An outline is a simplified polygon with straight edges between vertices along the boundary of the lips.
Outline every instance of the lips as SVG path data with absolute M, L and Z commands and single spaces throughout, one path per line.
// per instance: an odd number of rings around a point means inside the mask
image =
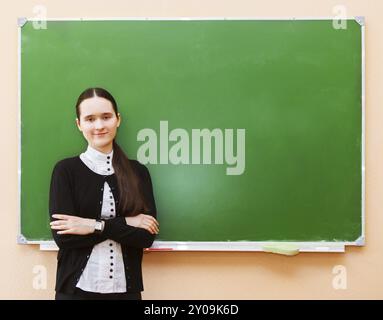
M 98 133 L 100 134 L 95 134 L 95 136 L 103 136 L 107 134 L 105 133 Z

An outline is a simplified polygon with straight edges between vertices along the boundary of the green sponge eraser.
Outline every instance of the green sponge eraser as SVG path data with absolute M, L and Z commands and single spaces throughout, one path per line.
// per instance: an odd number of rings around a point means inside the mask
M 291 256 L 296 255 L 299 253 L 299 249 L 296 245 L 290 244 L 272 244 L 264 246 L 263 245 L 263 250 L 266 252 L 274 253 L 279 254 Z

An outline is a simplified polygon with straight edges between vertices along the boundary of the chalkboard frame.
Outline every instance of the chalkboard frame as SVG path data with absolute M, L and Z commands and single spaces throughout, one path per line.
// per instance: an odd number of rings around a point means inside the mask
M 360 24 L 361 28 L 361 46 L 362 50 L 361 55 L 362 59 L 361 64 L 361 82 L 362 86 L 361 90 L 362 94 L 361 100 L 362 104 L 362 157 L 361 161 L 362 191 L 361 199 L 362 205 L 362 224 L 361 235 L 356 241 L 350 242 L 328 242 L 324 241 L 308 242 L 288 242 L 289 244 L 296 245 L 300 252 L 345 252 L 345 246 L 365 246 L 365 19 L 362 15 L 344 19 L 345 20 L 354 20 Z M 270 242 L 255 242 L 241 241 L 229 242 L 231 241 L 219 242 L 167 241 L 155 241 L 152 247 L 147 250 L 154 251 L 265 251 L 264 247 L 274 243 Z M 17 244 L 35 244 L 40 245 L 40 250 L 56 250 L 58 249 L 53 241 L 28 240 L 21 232 L 21 129 L 21 79 L 22 75 L 21 64 L 21 30 L 24 24 L 28 21 L 42 21 L 38 18 L 30 18 L 22 17 L 18 19 L 18 90 L 18 139 L 19 143 L 18 148 L 18 226 Z M 49 18 L 45 21 L 102 21 L 125 20 L 175 20 L 179 21 L 200 20 L 335 20 L 335 17 L 289 17 L 285 18 L 249 17 L 242 18 L 234 17 L 225 17 L 219 18 L 215 17 L 197 18 L 186 17 L 178 18 L 158 18 L 154 17 L 136 18 L 122 17 L 124 18 Z M 276 247 L 283 242 L 275 243 Z

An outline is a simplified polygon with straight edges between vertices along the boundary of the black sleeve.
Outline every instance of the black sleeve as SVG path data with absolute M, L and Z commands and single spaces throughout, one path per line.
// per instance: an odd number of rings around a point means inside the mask
M 127 225 L 126 222 L 125 217 L 118 217 L 114 219 L 105 220 L 105 227 L 103 233 L 107 238 L 129 246 L 140 248 L 147 248 L 151 246 L 155 238 L 155 235 L 144 229 Z M 148 169 L 143 165 L 139 164 L 139 177 L 141 180 L 142 188 L 146 202 L 149 208 L 145 213 L 157 218 L 157 213 L 153 190 L 152 181 Z
M 52 174 L 50 186 L 49 207 L 50 221 L 57 220 L 52 217 L 53 214 L 63 214 L 76 216 L 75 207 L 73 197 L 73 183 L 70 178 L 68 170 L 63 164 L 62 162 L 58 162 L 54 168 Z M 51 229 L 52 235 L 55 242 L 59 248 L 78 248 L 91 247 L 107 239 L 102 235 L 95 234 L 85 235 L 72 235 L 68 234 L 64 235 L 57 234 L 57 230 Z

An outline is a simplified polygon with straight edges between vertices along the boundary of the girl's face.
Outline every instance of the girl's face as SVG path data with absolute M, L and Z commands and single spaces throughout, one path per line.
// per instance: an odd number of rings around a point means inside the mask
M 79 106 L 80 119 L 76 118 L 76 123 L 79 129 L 83 134 L 89 145 L 95 149 L 108 154 L 113 148 L 113 140 L 116 136 L 117 130 L 120 124 L 120 114 L 116 115 L 111 102 L 109 100 L 99 97 L 93 97 L 83 100 Z

